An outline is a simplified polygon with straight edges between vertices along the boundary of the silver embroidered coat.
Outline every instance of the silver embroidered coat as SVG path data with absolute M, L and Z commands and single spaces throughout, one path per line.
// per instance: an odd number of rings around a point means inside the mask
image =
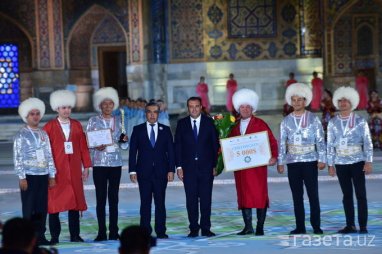
M 122 160 L 121 149 L 127 149 L 128 143 L 124 143 L 120 145 L 118 141 L 119 141 L 121 133 L 122 133 L 121 128 L 121 120 L 119 116 L 114 116 L 114 126 L 110 126 L 109 120 L 107 121 L 100 115 L 94 116 L 89 119 L 86 130 L 89 131 L 110 128 L 112 129 L 112 138 L 114 142 L 114 146 L 115 150 L 114 152 L 107 152 L 106 149 L 100 151 L 94 148 L 89 149 L 90 151 L 90 155 L 92 160 L 93 166 L 104 167 L 115 167 L 122 166 Z
M 343 133 L 343 127 L 344 123 L 341 123 L 341 119 L 339 115 L 336 116 L 329 121 L 328 128 L 327 145 L 327 149 L 328 165 L 332 166 L 335 164 L 344 165 L 349 164 L 353 164 L 361 161 L 372 162 L 373 156 L 373 148 L 370 131 L 367 122 L 360 116 L 354 113 L 354 126 L 350 128 L 346 133 Z M 347 146 L 352 147 L 360 147 L 360 151 L 350 155 L 338 154 L 338 151 L 341 137 L 347 139 Z
M 17 176 L 21 179 L 25 179 L 27 175 L 44 175 L 49 174 L 49 178 L 54 178 L 56 173 L 54 162 L 52 156 L 51 148 L 48 136 L 46 132 L 41 129 L 36 130 L 32 130 L 24 126 L 14 137 L 13 152 L 14 165 Z M 38 161 L 36 152 L 39 148 L 43 150 L 44 160 Z
M 306 126 L 301 126 L 298 134 L 297 129 L 296 123 L 300 124 L 301 118 L 296 118 L 292 113 L 285 117 L 281 123 L 280 128 L 279 153 L 278 158 L 278 164 L 281 165 L 298 162 L 303 162 L 318 161 L 326 164 L 326 147 L 323 129 L 322 125 L 318 117 L 306 110 Z M 304 149 L 304 147 L 313 147 L 312 151 L 307 153 L 295 154 L 291 154 L 288 150 L 288 146 L 294 146 L 294 139 L 297 134 L 301 135 L 301 149 Z

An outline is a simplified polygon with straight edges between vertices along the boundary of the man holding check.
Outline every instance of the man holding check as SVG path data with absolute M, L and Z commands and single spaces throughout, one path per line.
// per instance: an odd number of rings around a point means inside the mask
M 326 149 L 323 128 L 318 117 L 305 109 L 310 103 L 312 99 L 312 91 L 307 85 L 300 83 L 296 83 L 289 86 L 286 91 L 285 98 L 288 104 L 292 106 L 294 111 L 283 119 L 280 128 L 280 138 L 278 164 L 277 170 L 281 175 L 284 171 L 284 164 L 288 164 L 288 178 L 293 198 L 295 218 L 296 220 L 296 229 L 292 230 L 290 234 L 306 234 L 305 221 L 305 213 L 303 199 L 304 190 L 303 185 L 305 184 L 310 204 L 310 221 L 315 234 L 322 234 L 323 232 L 320 227 L 320 208 L 318 190 L 318 169 L 323 170 L 326 164 Z
M 245 225 L 244 229 L 237 235 L 242 235 L 253 234 L 254 232 L 252 225 L 252 208 L 257 208 L 257 218 L 256 235 L 264 235 L 264 231 L 263 228 L 266 216 L 266 212 L 269 205 L 267 178 L 267 166 L 261 166 L 257 167 L 251 168 L 234 172 L 235 178 L 238 202 L 238 209 L 242 210 L 242 214 Z M 277 153 L 277 142 L 267 124 L 262 120 L 252 115 L 257 109 L 259 99 L 257 94 L 253 90 L 247 89 L 239 89 L 233 96 L 233 104 L 236 111 L 239 112 L 241 119 L 233 128 L 229 136 L 231 137 L 266 131 L 268 132 L 268 136 L 270 143 L 271 154 L 272 156 L 269 161 L 269 165 L 273 165 L 276 163 Z

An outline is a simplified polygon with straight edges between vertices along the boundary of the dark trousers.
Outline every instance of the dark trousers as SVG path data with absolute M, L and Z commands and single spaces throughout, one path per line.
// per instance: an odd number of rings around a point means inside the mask
M 21 192 L 22 209 L 23 217 L 27 219 L 31 219 L 35 225 L 38 237 L 38 241 L 39 240 L 45 239 L 46 223 L 47 212 L 48 194 L 48 175 L 26 175 L 26 179 L 28 184 L 27 190 Z
M 165 199 L 165 195 L 167 184 L 167 178 L 163 179 L 159 179 L 155 178 L 151 179 L 138 179 L 140 196 L 141 201 L 140 212 L 140 225 L 148 229 L 151 235 L 152 230 L 151 223 L 151 209 L 152 199 L 154 199 L 155 209 L 155 231 L 157 235 L 161 235 L 165 234 L 166 230 L 166 216 Z
M 115 237 L 118 233 L 118 216 L 119 188 L 121 176 L 121 166 L 117 167 L 93 167 L 93 179 L 95 187 L 96 195 L 96 209 L 98 225 L 98 235 L 101 236 L 106 237 L 106 214 L 105 210 L 107 197 L 109 204 L 109 236 Z
M 78 237 L 80 234 L 79 212 L 80 211 L 70 210 L 69 210 L 68 213 L 68 220 L 70 236 L 71 238 Z M 59 237 L 61 230 L 61 225 L 59 217 L 59 213 L 55 213 L 53 214 L 49 214 L 49 226 L 50 232 L 52 239 L 59 239 Z
M 318 172 L 317 161 L 312 162 L 304 162 L 292 163 L 288 164 L 288 177 L 289 183 L 292 193 L 294 206 L 294 210 L 296 222 L 296 228 L 300 230 L 305 230 L 305 213 L 303 197 L 304 195 L 304 191 L 303 186 L 305 185 L 306 190 L 308 195 L 310 206 L 310 221 L 314 230 L 320 228 L 320 207 L 318 189 Z
M 353 190 L 354 185 L 355 195 L 356 193 L 358 212 L 358 221 L 360 227 L 367 227 L 368 210 L 366 194 L 365 178 L 365 174 L 363 170 L 364 165 L 364 161 L 356 163 L 345 165 L 335 165 L 340 186 L 343 193 L 343 205 L 345 213 L 347 226 L 355 226 L 355 215 L 354 211 Z
M 209 231 L 211 227 L 211 223 L 210 219 L 211 215 L 211 203 L 212 199 L 213 179 L 214 179 L 213 175 L 207 174 L 202 174 L 192 173 L 184 176 L 184 184 L 186 196 L 186 204 L 189 222 L 190 223 L 189 228 L 192 231 L 197 231 L 200 229 L 203 231 Z M 200 210 L 200 226 L 198 222 L 199 218 L 199 208 Z

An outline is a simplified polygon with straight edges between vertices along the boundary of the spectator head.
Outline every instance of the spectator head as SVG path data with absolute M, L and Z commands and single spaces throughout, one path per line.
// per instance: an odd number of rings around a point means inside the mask
M 3 234 L 2 241 L 3 248 L 7 250 L 24 251 L 28 253 L 32 253 L 36 243 L 37 238 L 36 238 L 34 226 L 32 222 L 26 219 L 17 217 L 9 220 L 4 224 L 2 234 Z
M 160 111 L 164 111 L 167 110 L 167 106 L 165 102 L 161 99 L 158 99 L 156 102 L 158 105 L 160 109 Z
M 318 75 L 318 74 L 315 70 L 312 74 L 315 79 Z
M 205 77 L 203 76 L 200 77 L 200 81 L 202 84 L 205 80 Z
M 294 75 L 295 76 L 294 72 L 290 72 L 289 74 L 289 78 L 292 79 L 294 79 Z
M 230 73 L 229 76 L 230 79 L 233 79 L 234 78 L 234 74 L 232 73 Z
M 120 242 L 119 253 L 122 254 L 147 254 L 150 252 L 150 248 L 156 245 L 156 241 L 155 238 L 151 237 L 150 234 L 146 228 L 136 225 L 132 225 L 134 226 L 129 226 L 124 229 L 121 234 L 120 238 Z

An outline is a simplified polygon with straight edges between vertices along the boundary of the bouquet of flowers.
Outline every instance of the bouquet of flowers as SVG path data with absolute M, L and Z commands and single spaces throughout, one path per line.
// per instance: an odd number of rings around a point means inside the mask
M 225 113 L 221 114 L 218 114 L 213 117 L 214 123 L 219 135 L 219 139 L 227 138 L 231 130 L 235 124 L 235 117 L 233 116 L 229 113 Z M 224 165 L 221 148 L 220 150 L 219 148 L 217 165 L 216 167 L 217 175 L 221 174 L 224 168 Z

